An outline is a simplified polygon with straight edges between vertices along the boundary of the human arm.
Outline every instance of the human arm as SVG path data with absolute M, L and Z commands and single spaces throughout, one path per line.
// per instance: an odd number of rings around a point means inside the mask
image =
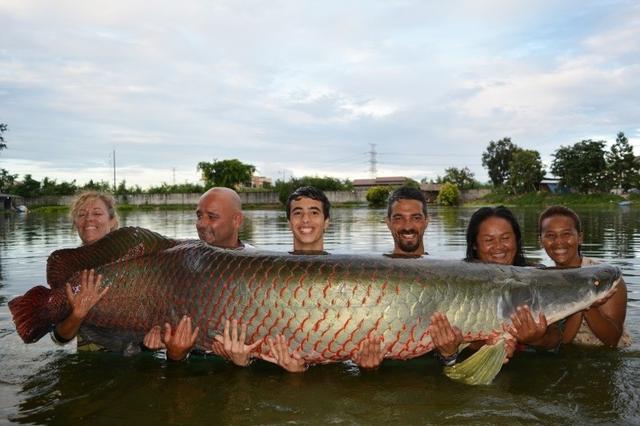
M 589 309 L 583 313 L 589 327 L 596 337 L 606 345 L 613 347 L 617 346 L 623 331 L 623 324 L 626 316 L 627 294 L 626 284 L 621 280 L 610 295 L 594 303 Z
M 572 342 L 580 328 L 583 318 L 583 311 L 580 311 L 569 316 L 566 320 L 564 329 L 562 337 L 562 343 L 567 344 Z
M 164 343 L 167 349 L 167 359 L 174 361 L 181 361 L 185 359 L 190 351 L 195 345 L 196 339 L 199 332 L 199 326 L 192 330 L 192 321 L 190 317 L 185 315 L 182 318 L 174 331 L 169 323 L 165 323 L 165 328 L 163 338 Z
M 512 336 L 516 337 L 517 342 L 542 349 L 550 349 L 555 348 L 562 342 L 562 334 L 557 324 L 547 325 L 546 316 L 542 313 L 539 314 L 538 321 L 535 320 L 529 307 L 525 305 L 517 307 L 515 312 L 511 315 L 512 324 L 506 328 Z
M 250 364 L 251 360 L 251 356 L 256 348 L 263 342 L 259 340 L 250 345 L 245 344 L 247 328 L 246 324 L 241 325 L 240 335 L 238 337 L 238 322 L 235 318 L 231 323 L 227 318 L 222 336 L 216 335 L 212 344 L 212 350 L 215 354 L 230 360 L 235 364 L 239 366 L 246 366 Z
M 382 336 L 378 337 L 370 336 L 362 341 L 359 346 L 352 359 L 360 368 L 369 369 L 374 369 L 378 368 L 384 359 L 385 353 Z
M 80 285 L 75 295 L 69 283 L 66 284 L 65 290 L 68 301 L 71 306 L 71 313 L 63 320 L 55 325 L 54 330 L 54 337 L 61 343 L 65 343 L 73 339 L 77 334 L 79 329 L 89 312 L 100 300 L 108 291 L 110 287 L 100 288 L 101 284 L 102 276 L 96 273 L 92 268 L 91 270 L 82 270 Z

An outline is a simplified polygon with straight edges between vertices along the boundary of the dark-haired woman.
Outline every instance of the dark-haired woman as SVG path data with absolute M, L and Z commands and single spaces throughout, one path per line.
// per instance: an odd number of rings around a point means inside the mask
M 528 266 L 523 250 L 522 233 L 519 225 L 513 213 L 507 208 L 503 206 L 481 208 L 473 214 L 468 225 L 466 235 L 467 247 L 465 260 L 471 262 L 480 262 L 519 266 Z M 552 349 L 558 347 L 562 338 L 562 332 L 557 324 L 548 325 L 545 315 L 541 313 L 536 322 L 528 306 L 519 306 L 511 317 L 512 324 L 508 326 L 509 333 L 524 347 L 540 349 Z M 463 339 L 460 330 L 451 326 L 444 314 L 436 313 L 431 317 L 431 334 L 436 350 L 436 354 L 443 364 L 448 365 L 455 363 L 458 354 L 457 350 Z M 471 344 L 471 348 L 477 348 L 488 342 L 483 341 Z
M 590 345 L 625 346 L 629 345 L 629 335 L 624 332 L 623 325 L 626 315 L 627 293 L 625 282 L 621 281 L 614 292 L 608 298 L 598 301 L 588 309 L 574 314 L 567 319 L 563 337 L 563 343 L 576 343 Z M 571 209 L 561 206 L 551 206 L 541 213 L 538 220 L 540 242 L 547 254 L 554 262 L 556 267 L 561 268 L 579 267 L 599 263 L 598 261 L 582 256 L 581 249 L 583 238 L 581 222 L 577 214 Z

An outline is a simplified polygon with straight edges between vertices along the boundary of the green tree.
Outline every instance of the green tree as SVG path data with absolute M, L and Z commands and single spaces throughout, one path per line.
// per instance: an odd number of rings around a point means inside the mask
M 444 183 L 439 192 L 437 197 L 437 201 L 440 205 L 449 206 L 457 205 L 459 201 L 460 193 L 459 189 L 456 184 L 449 182 Z
M 350 190 L 354 188 L 351 182 L 347 180 L 343 181 L 332 177 L 305 176 L 300 178 L 293 178 L 288 181 L 277 180 L 274 187 L 275 191 L 278 192 L 279 201 L 283 204 L 285 204 L 288 197 L 294 190 L 302 186 L 312 186 L 323 191 L 333 191 Z
M 617 134 L 616 142 L 611 147 L 610 152 L 606 155 L 615 188 L 621 188 L 626 191 L 633 187 L 638 180 L 640 170 L 640 166 L 636 160 L 633 152 L 633 148 L 622 131 Z
M 514 194 L 520 194 L 539 190 L 540 181 L 544 178 L 545 172 L 539 152 L 534 150 L 526 150 L 520 149 L 515 151 L 510 162 L 509 177 L 507 181 L 507 185 Z
M 576 191 L 583 193 L 600 192 L 607 192 L 611 187 L 611 183 L 610 174 L 607 168 L 604 148 L 606 144 L 604 141 L 583 140 L 571 146 L 562 146 L 555 152 L 553 162 L 551 168 L 551 172 L 560 178 L 560 183 L 564 186 Z
M 492 183 L 495 186 L 499 186 L 505 183 L 509 176 L 509 168 L 512 157 L 515 151 L 519 149 L 516 145 L 512 143 L 511 138 L 506 137 L 497 141 L 497 142 L 491 140 L 486 150 L 482 155 L 482 164 L 487 170 Z
M 82 185 L 81 190 L 85 190 L 89 191 L 90 190 L 97 191 L 106 192 L 110 193 L 112 188 L 110 183 L 106 181 L 102 180 L 102 181 L 95 182 L 91 180 L 83 186 Z
M 7 148 L 7 146 L 6 146 L 3 134 L 8 128 L 7 124 L 3 123 L 0 123 L 0 151 Z
M 14 188 L 15 188 L 13 192 L 15 194 L 27 198 L 37 197 L 37 196 L 41 195 L 41 183 L 38 181 L 32 178 L 31 174 L 26 174 L 21 182 L 17 182 Z
M 448 182 L 453 183 L 461 190 L 468 189 L 473 189 L 478 187 L 479 183 L 474 177 L 474 173 L 467 167 L 461 168 L 452 167 L 445 169 L 445 174 L 442 178 L 438 177 L 439 183 L 444 183 Z
M 206 188 L 215 186 L 222 187 L 235 188 L 243 184 L 250 187 L 251 177 L 256 169 L 253 165 L 241 163 L 237 158 L 228 160 L 214 161 L 213 163 L 205 162 L 200 162 L 197 167 L 202 173 L 202 179 L 205 183 Z
M 390 190 L 387 186 L 377 186 L 371 188 L 367 191 L 366 198 L 367 201 L 371 207 L 382 207 L 386 205 L 389 196 Z
M 19 176 L 16 174 L 10 174 L 7 170 L 2 168 L 0 171 L 0 192 L 11 193 L 15 184 L 16 180 Z
M 74 180 L 71 182 L 62 182 L 58 184 L 55 179 L 50 179 L 46 176 L 41 183 L 40 195 L 72 195 L 77 192 L 78 188 Z

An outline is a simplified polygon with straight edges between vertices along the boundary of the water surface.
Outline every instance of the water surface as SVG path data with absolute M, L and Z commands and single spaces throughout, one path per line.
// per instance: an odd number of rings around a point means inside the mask
M 578 209 L 585 225 L 584 255 L 603 259 L 621 268 L 629 288 L 629 306 L 626 323 L 635 343 L 625 350 L 566 347 L 558 354 L 519 354 L 504 368 L 491 386 L 471 387 L 455 383 L 443 376 L 437 362 L 429 356 L 405 362 L 387 360 L 379 370 L 365 373 L 348 363 L 313 367 L 303 375 L 288 374 L 273 365 L 257 362 L 248 368 L 239 368 L 218 359 L 192 359 L 184 363 L 168 363 L 149 356 L 126 358 L 116 354 L 76 354 L 72 344 L 60 349 L 46 337 L 32 345 L 24 345 L 16 334 L 6 303 L 36 284 L 45 283 L 46 258 L 54 250 L 80 244 L 65 215 L 10 215 L 0 219 L 0 423 L 47 424 L 238 424 L 549 424 L 640 423 L 640 288 L 638 252 L 640 248 L 640 209 L 611 207 Z M 377 253 L 390 251 L 393 242 L 383 220 L 384 210 L 358 209 L 334 209 L 325 247 L 335 253 Z M 474 209 L 432 209 L 425 247 L 432 256 L 442 258 L 463 258 L 465 247 L 464 229 Z M 247 211 L 241 238 L 260 248 L 285 251 L 291 248 L 291 238 L 283 212 L 269 210 Z M 122 225 L 147 227 L 170 237 L 196 238 L 193 212 L 128 212 L 121 218 Z M 518 220 L 523 224 L 527 256 L 536 261 L 552 264 L 536 242 L 536 209 L 517 209 Z

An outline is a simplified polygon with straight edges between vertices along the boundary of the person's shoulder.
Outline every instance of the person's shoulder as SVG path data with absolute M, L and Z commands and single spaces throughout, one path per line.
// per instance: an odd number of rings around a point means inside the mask
M 595 265 L 603 263 L 603 261 L 598 259 L 586 257 L 582 257 L 582 262 L 581 266 L 586 266 Z
M 250 244 L 245 242 L 241 242 L 241 245 L 236 249 L 239 250 L 256 250 L 256 247 Z

